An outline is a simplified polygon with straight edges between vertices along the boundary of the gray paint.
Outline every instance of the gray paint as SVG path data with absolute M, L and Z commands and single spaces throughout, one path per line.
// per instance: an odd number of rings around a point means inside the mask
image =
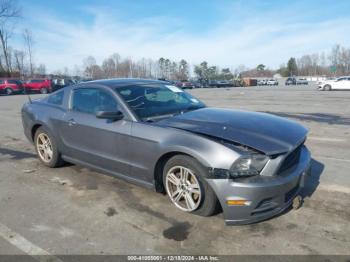
M 107 80 L 90 82 L 71 87 L 66 87 L 64 101 L 62 107 L 52 105 L 47 103 L 47 98 L 25 104 L 22 109 L 22 118 L 25 134 L 32 142 L 31 131 L 34 125 L 40 124 L 48 128 L 56 140 L 60 151 L 65 159 L 74 163 L 85 165 L 98 170 L 127 180 L 149 188 L 155 188 L 154 174 L 157 161 L 166 154 L 174 152 L 187 154 L 195 158 L 204 166 L 210 169 L 215 168 L 228 170 L 232 165 L 243 153 L 241 145 L 271 155 L 280 154 L 269 161 L 260 176 L 233 181 L 229 179 L 207 179 L 210 185 L 216 193 L 223 207 L 225 219 L 228 223 L 241 223 L 259 220 L 248 216 L 249 211 L 243 207 L 228 208 L 225 203 L 228 197 L 235 197 L 244 196 L 252 198 L 255 206 L 265 196 L 263 192 L 274 192 L 280 198 L 294 185 L 308 165 L 310 157 L 305 147 L 297 171 L 288 171 L 284 177 L 276 174 L 277 168 L 283 159 L 306 138 L 307 130 L 297 123 L 278 117 L 265 114 L 233 110 L 206 108 L 194 111 L 152 123 L 141 122 L 119 96 L 109 88 L 137 84 L 163 83 L 159 81 L 123 79 L 125 80 Z M 70 108 L 71 92 L 73 88 L 95 87 L 102 88 L 113 94 L 125 116 L 123 120 L 112 122 L 105 119 L 99 119 L 92 115 L 74 112 Z M 271 216 L 279 212 L 288 204 L 276 201 L 277 205 L 272 212 L 264 215 Z M 220 140 L 230 144 L 223 144 Z

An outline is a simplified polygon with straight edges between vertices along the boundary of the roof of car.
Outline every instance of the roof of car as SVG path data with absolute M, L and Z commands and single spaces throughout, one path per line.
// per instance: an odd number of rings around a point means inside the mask
M 104 85 L 110 87 L 121 87 L 131 85 L 138 85 L 157 84 L 169 84 L 168 82 L 164 81 L 155 80 L 149 79 L 129 78 L 120 78 L 116 79 L 106 79 L 90 81 L 83 83 L 85 84 L 94 83 Z

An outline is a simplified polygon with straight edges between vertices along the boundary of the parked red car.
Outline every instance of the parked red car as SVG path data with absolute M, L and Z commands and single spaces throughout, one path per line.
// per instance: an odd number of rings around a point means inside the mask
M 9 95 L 17 93 L 22 93 L 23 91 L 23 85 L 21 81 L 20 80 L 12 79 L 0 79 L 0 93 L 5 93 L 3 94 Z
M 180 81 L 182 82 L 178 82 L 177 81 L 176 86 L 181 88 L 184 89 L 192 89 L 194 88 L 194 84 L 192 82 L 186 81 Z
M 28 80 L 24 85 L 26 92 L 30 93 L 31 92 L 39 92 L 43 94 L 46 94 L 51 92 L 52 90 L 52 85 L 51 80 L 47 79 L 30 79 L 32 80 Z

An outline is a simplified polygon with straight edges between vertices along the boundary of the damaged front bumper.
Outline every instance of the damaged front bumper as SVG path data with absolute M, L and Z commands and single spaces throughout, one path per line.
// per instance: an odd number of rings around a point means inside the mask
M 270 176 L 260 176 L 250 179 L 246 179 L 238 181 L 230 179 L 206 179 L 215 192 L 221 204 L 223 210 L 225 222 L 229 225 L 254 223 L 260 221 L 270 218 L 282 212 L 290 206 L 294 198 L 299 194 L 301 189 L 304 185 L 306 175 L 310 173 L 310 168 L 311 156 L 309 150 L 303 145 L 298 164 L 281 174 Z M 245 205 L 229 205 L 230 201 L 245 201 Z

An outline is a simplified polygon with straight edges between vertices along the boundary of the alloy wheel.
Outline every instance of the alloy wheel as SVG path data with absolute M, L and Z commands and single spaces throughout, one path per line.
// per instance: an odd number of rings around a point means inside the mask
M 185 167 L 181 166 L 174 166 L 167 172 L 166 177 L 166 186 L 167 192 L 172 202 L 180 209 L 184 211 L 189 212 L 196 210 L 200 204 L 202 195 L 200 186 L 198 181 L 193 171 Z
M 36 143 L 38 153 L 40 157 L 43 161 L 47 163 L 50 162 L 53 156 L 53 151 L 51 142 L 49 136 L 44 133 L 42 133 L 38 135 Z

